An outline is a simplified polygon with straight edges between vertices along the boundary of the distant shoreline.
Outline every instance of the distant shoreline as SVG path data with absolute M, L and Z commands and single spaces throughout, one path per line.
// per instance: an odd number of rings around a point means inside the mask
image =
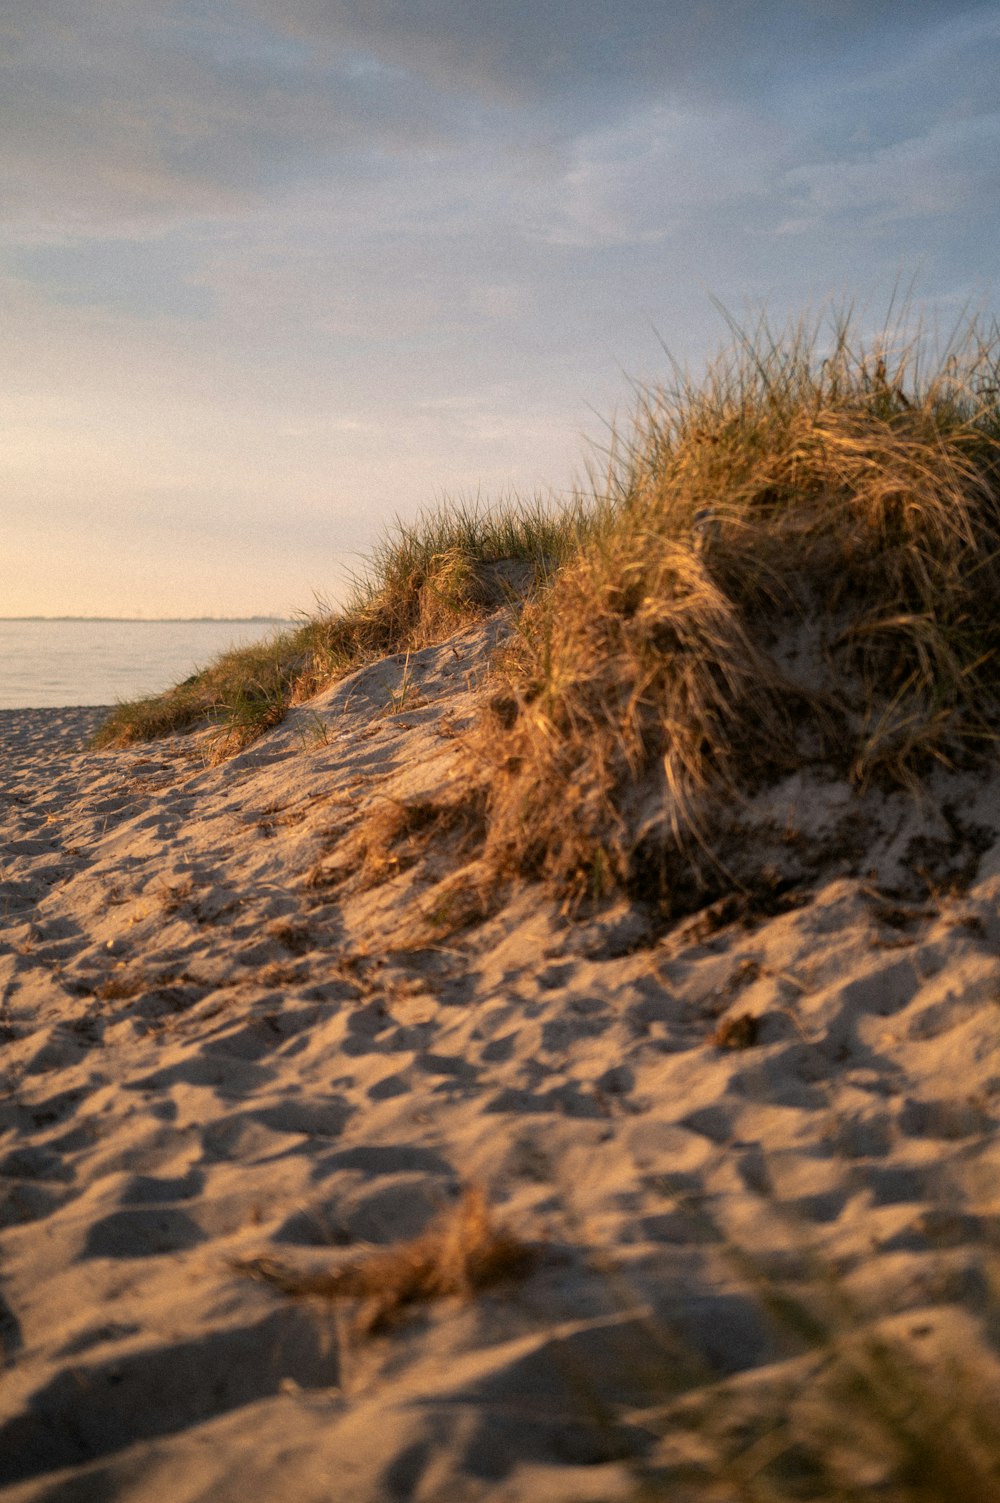
M 67 704 L 109 705 L 162 693 L 228 652 L 238 653 L 251 644 L 268 657 L 274 644 L 291 639 L 297 627 L 279 617 L 238 618 L 0 618 L 0 706 L 7 708 L 63 706 Z
M 69 615 L 57 616 L 27 615 L 23 616 L 0 616 L 0 622 L 51 622 L 143 624 L 266 624 L 285 625 L 292 624 L 295 618 L 268 615 L 229 617 L 203 616 L 176 618 L 129 617 L 102 617 Z

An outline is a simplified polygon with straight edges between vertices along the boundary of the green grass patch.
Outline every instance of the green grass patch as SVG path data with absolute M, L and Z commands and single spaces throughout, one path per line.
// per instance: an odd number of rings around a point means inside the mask
M 115 746 L 216 725 L 215 755 L 218 760 L 237 752 L 280 721 L 289 706 L 304 701 L 334 681 L 383 656 L 427 646 L 508 603 L 519 603 L 563 564 L 592 526 L 588 512 L 576 501 L 563 508 L 508 499 L 491 508 L 456 503 L 397 527 L 377 545 L 366 569 L 354 581 L 350 599 L 342 611 L 320 611 L 297 626 L 252 646 L 234 649 L 183 682 L 162 693 L 119 704 L 96 733 L 95 746 Z

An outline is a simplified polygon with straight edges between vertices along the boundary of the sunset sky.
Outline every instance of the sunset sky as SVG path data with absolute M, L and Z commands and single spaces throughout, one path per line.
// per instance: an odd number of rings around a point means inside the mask
M 894 286 L 913 287 L 910 311 L 949 328 L 965 309 L 996 312 L 1000 278 L 1000 8 L 954 0 L 232 0 L 23 0 L 0 17 L 0 432 L 1 614 L 224 615 L 284 613 L 333 595 L 389 520 L 450 497 L 566 490 L 606 419 L 629 408 L 630 379 L 655 380 L 667 371 L 661 343 L 694 366 L 728 337 L 714 299 L 742 318 L 764 303 L 773 317 L 852 299 L 879 326 Z

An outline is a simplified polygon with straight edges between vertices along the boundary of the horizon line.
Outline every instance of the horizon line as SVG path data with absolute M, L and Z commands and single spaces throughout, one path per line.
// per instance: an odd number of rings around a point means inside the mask
M 0 622 L 28 621 L 97 622 L 149 623 L 154 624 L 212 623 L 219 624 L 286 623 L 294 620 L 295 616 L 265 615 L 222 617 L 205 615 L 184 617 L 148 617 L 69 615 L 34 615 L 0 616 Z

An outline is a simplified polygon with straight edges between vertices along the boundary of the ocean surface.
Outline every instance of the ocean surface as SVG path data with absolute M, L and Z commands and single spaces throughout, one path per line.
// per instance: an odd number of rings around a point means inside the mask
M 111 705 L 120 700 L 164 690 L 208 664 L 229 647 L 259 641 L 289 625 L 271 620 L 180 620 L 0 619 L 0 709 Z

